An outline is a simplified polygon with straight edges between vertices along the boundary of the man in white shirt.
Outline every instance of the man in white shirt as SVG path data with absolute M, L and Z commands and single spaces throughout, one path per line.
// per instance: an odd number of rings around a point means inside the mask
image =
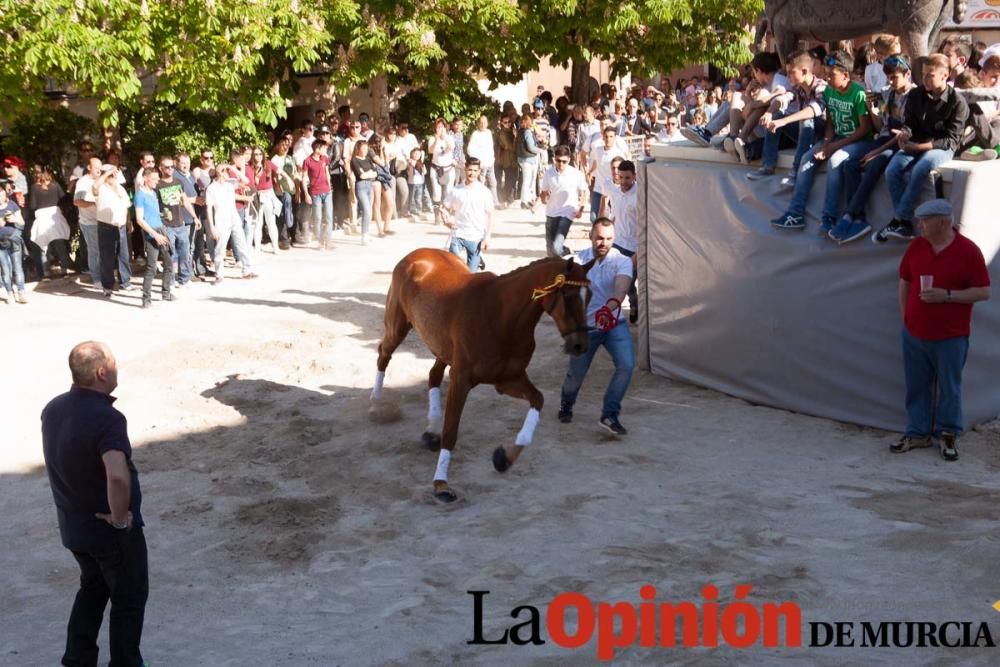
M 493 134 L 489 129 L 487 116 L 481 116 L 477 122 L 476 128 L 470 135 L 467 148 L 468 155 L 479 160 L 481 169 L 480 174 L 480 179 L 493 195 L 495 206 L 497 201 L 496 175 L 494 167 L 495 163 L 495 154 Z
M 93 157 L 87 161 L 86 171 L 76 182 L 73 198 L 73 204 L 78 208 L 80 232 L 86 242 L 88 266 L 92 283 L 96 285 L 101 279 L 98 227 L 96 200 L 93 190 L 95 182 L 101 175 L 102 163 L 99 158 Z
M 636 169 L 633 161 L 625 160 L 618 165 L 619 186 L 612 190 L 608 198 L 607 216 L 615 222 L 615 239 L 613 247 L 625 256 L 631 258 L 634 267 L 637 271 L 638 227 L 638 189 L 636 185 Z M 630 323 L 638 322 L 638 297 L 634 278 L 628 292 L 630 309 L 629 314 Z
M 215 244 L 213 260 L 216 275 L 215 286 L 223 282 L 223 271 L 227 245 L 231 237 L 234 244 L 234 255 L 239 257 L 243 279 L 250 279 L 258 277 L 251 267 L 252 256 L 241 223 L 236 202 L 241 195 L 237 195 L 235 181 L 231 180 L 224 166 L 220 165 L 214 172 L 214 180 L 208 187 L 205 194 L 206 208 L 206 232 Z
M 608 125 L 602 129 L 602 140 L 599 144 L 595 141 L 590 152 L 590 162 L 587 175 L 593 182 L 591 196 L 590 216 L 592 222 L 596 220 L 600 210 L 602 197 L 611 191 L 614 187 L 611 163 L 614 158 L 629 159 L 629 153 L 617 143 L 617 133 L 614 126 Z
M 599 121 L 596 120 L 596 112 L 593 106 L 587 104 L 584 108 L 584 121 L 578 126 L 577 135 L 576 153 L 578 157 L 578 166 L 582 169 L 586 170 L 589 165 L 589 154 L 594 142 L 600 143 L 601 139 L 601 127 Z
M 479 181 L 480 167 L 478 158 L 471 157 L 466 160 L 464 183 L 452 188 L 441 207 L 445 225 L 453 231 L 449 242 L 449 251 L 461 258 L 464 249 L 469 270 L 475 272 L 480 268 L 480 256 L 482 251 L 488 249 L 494 206 L 494 200 L 489 190 Z
M 543 177 L 541 199 L 546 206 L 546 254 L 551 257 L 560 257 L 570 251 L 563 246 L 574 219 L 578 218 L 582 215 L 588 192 L 587 181 L 582 172 L 569 164 L 571 157 L 569 148 L 563 145 L 555 147 L 553 165 L 547 169 Z
M 621 305 L 634 276 L 632 261 L 614 248 L 615 234 L 615 223 L 607 218 L 597 218 L 590 232 L 591 247 L 577 254 L 577 259 L 585 266 L 591 262 L 587 277 L 590 282 L 587 306 L 587 323 L 590 328 L 588 350 L 582 355 L 570 357 L 568 371 L 561 390 L 561 405 L 558 415 L 560 423 L 572 422 L 574 404 L 597 349 L 603 345 L 611 356 L 615 368 L 604 396 L 599 425 L 617 437 L 628 433 L 619 420 L 621 402 L 630 383 L 635 361 L 633 342 L 629 328 L 619 317 Z
M 301 128 L 301 133 L 292 150 L 292 156 L 296 164 L 300 169 L 303 161 L 312 154 L 312 144 L 315 138 L 314 134 L 315 127 L 312 121 L 306 121 Z
M 92 189 L 96 202 L 95 206 L 100 253 L 104 260 L 101 264 L 101 283 L 105 297 L 110 297 L 114 286 L 114 267 L 117 259 L 120 286 L 122 290 L 130 290 L 131 274 L 126 229 L 131 202 L 128 193 L 118 181 L 120 171 L 111 164 L 102 165 L 101 174 L 94 182 Z

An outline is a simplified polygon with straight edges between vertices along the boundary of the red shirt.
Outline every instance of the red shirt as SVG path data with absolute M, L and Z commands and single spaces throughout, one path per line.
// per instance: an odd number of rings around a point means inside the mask
M 310 196 L 314 196 L 331 192 L 328 167 L 330 162 L 329 157 L 324 154 L 318 160 L 312 154 L 303 161 L 303 168 L 307 173 L 309 181 L 309 186 L 308 188 Z
M 933 287 L 954 290 L 990 286 L 990 277 L 982 252 L 974 243 L 956 231 L 954 241 L 936 255 L 931 244 L 921 236 L 912 241 L 902 258 L 899 269 L 899 278 L 911 283 L 905 307 L 904 320 L 907 331 L 916 338 L 927 340 L 942 340 L 955 337 L 969 336 L 973 304 L 947 303 L 928 304 L 920 300 L 920 275 L 933 275 Z
M 262 164 L 260 173 L 258 174 L 256 168 L 252 166 L 248 166 L 248 174 L 251 184 L 254 189 L 261 191 L 273 189 L 275 174 L 277 170 L 273 163 L 266 159 Z

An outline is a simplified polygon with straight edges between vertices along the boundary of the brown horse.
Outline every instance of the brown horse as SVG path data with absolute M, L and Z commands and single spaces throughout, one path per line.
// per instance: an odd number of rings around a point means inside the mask
M 462 413 L 470 389 L 480 384 L 493 384 L 498 393 L 528 400 L 531 407 L 513 446 L 497 447 L 492 456 L 495 469 L 501 473 L 509 468 L 532 439 L 544 401 L 541 393 L 525 373 L 535 348 L 534 330 L 543 313 L 551 315 L 564 339 L 564 352 L 578 356 L 587 350 L 588 336 L 586 323 L 587 273 L 591 265 L 580 266 L 571 259 L 546 258 L 499 277 L 492 273 L 470 273 L 462 261 L 444 250 L 420 249 L 408 254 L 395 267 L 386 302 L 384 337 L 379 347 L 375 385 L 370 398 L 380 400 L 385 371 L 393 353 L 414 327 L 436 360 L 430 371 L 428 425 L 422 441 L 431 449 L 441 448 L 433 484 L 434 496 L 444 502 L 453 502 L 458 496 L 448 487 L 447 472 Z M 442 425 L 440 389 L 445 369 L 450 366 L 450 381 Z

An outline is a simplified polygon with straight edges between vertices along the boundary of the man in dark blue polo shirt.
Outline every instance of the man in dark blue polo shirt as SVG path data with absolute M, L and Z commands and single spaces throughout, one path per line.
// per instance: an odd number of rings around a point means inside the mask
M 106 605 L 110 599 L 112 610 L 109 630 L 111 666 L 138 667 L 144 664 L 139 648 L 148 591 L 147 549 L 142 529 L 141 496 L 137 470 L 133 464 L 125 416 L 112 406 L 115 399 L 109 395 L 117 387 L 117 365 L 108 346 L 93 341 L 77 344 L 70 353 L 69 363 L 73 381 L 70 391 L 51 400 L 41 413 L 44 457 L 55 502 L 62 543 L 72 552 L 81 569 L 81 580 L 69 621 L 63 665 L 97 665 L 98 653 L 97 639 Z

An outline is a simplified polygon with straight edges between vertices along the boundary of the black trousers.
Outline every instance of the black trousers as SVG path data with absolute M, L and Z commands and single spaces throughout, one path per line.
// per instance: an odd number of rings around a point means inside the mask
M 66 666 L 95 667 L 98 663 L 98 636 L 107 602 L 111 602 L 109 634 L 110 646 L 110 667 L 139 667 L 144 664 L 140 649 L 145 607 L 148 596 L 148 573 L 147 548 L 142 528 L 135 528 L 116 534 L 116 541 L 108 550 L 97 553 L 72 551 L 81 569 L 80 588 L 77 593 L 68 624 L 66 650 L 61 663 Z
M 121 232 L 120 228 L 108 223 L 98 222 L 98 231 L 99 249 L 101 257 L 106 258 L 100 263 L 101 273 L 100 280 L 103 288 L 109 290 L 113 288 L 115 280 L 115 270 L 119 264 L 119 250 L 121 242 Z M 122 284 L 126 283 L 119 268 L 119 280 Z M 126 257 L 128 252 L 126 247 Z

